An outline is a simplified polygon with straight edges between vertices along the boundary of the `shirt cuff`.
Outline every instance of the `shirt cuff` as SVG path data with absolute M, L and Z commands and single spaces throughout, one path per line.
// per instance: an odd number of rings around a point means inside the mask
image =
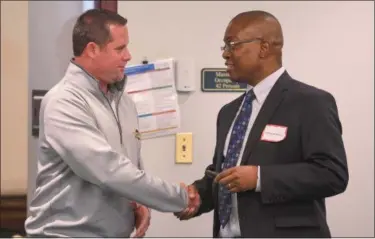
M 257 182 L 255 191 L 258 192 L 262 191 L 261 190 L 260 179 L 260 166 L 258 166 L 257 178 Z

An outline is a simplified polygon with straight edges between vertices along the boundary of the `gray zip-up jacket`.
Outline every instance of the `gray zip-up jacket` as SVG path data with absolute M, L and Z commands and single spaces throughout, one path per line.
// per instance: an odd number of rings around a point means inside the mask
M 35 194 L 31 201 L 29 209 L 29 216 L 24 224 L 28 236 L 57 237 L 129 237 L 134 229 L 134 212 L 130 202 L 135 201 L 156 210 L 164 212 L 178 212 L 184 210 L 187 206 L 188 200 L 186 191 L 178 185 L 168 183 L 159 178 L 148 174 L 141 168 L 140 149 L 140 142 L 136 134 L 138 123 L 135 105 L 122 89 L 113 91 L 110 98 L 100 90 L 98 82 L 72 61 L 67 70 L 65 77 L 45 95 L 42 101 L 40 115 L 40 125 L 38 155 L 38 167 Z

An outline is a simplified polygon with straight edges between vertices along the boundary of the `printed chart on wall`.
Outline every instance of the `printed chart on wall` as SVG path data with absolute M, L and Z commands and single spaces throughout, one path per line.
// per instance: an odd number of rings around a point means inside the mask
M 175 76 L 174 59 L 165 59 L 146 64 L 130 66 L 125 69 L 125 73 L 127 76 L 127 81 L 125 90 L 135 103 L 138 113 L 139 127 L 139 131 L 141 139 L 145 139 L 173 134 L 175 134 L 180 126 L 180 113 L 178 104 L 177 93 L 175 85 Z

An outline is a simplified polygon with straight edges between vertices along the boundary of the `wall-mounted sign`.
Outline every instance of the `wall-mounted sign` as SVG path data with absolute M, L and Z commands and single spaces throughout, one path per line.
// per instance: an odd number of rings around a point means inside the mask
M 230 80 L 229 75 L 225 68 L 203 68 L 201 72 L 201 81 L 202 91 L 209 92 L 242 92 L 246 91 L 247 85 L 246 83 L 240 83 L 234 82 Z

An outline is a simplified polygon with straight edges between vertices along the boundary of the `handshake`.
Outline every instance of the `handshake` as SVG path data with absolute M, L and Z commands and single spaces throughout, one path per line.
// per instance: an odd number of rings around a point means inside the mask
M 187 190 L 189 203 L 188 201 L 188 207 L 184 210 L 180 212 L 174 214 L 178 219 L 183 220 L 187 220 L 195 216 L 201 204 L 201 200 L 198 192 L 195 186 L 193 185 L 186 186 L 185 184 L 181 183 L 180 186 L 186 190 Z
M 258 182 L 258 166 L 250 165 L 244 166 L 238 166 L 234 167 L 224 170 L 220 173 L 214 175 L 207 170 L 209 177 L 213 178 L 213 182 L 219 184 L 223 186 L 232 193 L 236 193 L 256 189 Z M 180 186 L 184 188 L 188 193 L 188 197 L 189 201 L 188 206 L 185 210 L 173 214 L 181 220 L 187 220 L 195 216 L 198 210 L 201 205 L 201 199 L 196 187 L 192 185 L 187 186 L 181 182 Z

